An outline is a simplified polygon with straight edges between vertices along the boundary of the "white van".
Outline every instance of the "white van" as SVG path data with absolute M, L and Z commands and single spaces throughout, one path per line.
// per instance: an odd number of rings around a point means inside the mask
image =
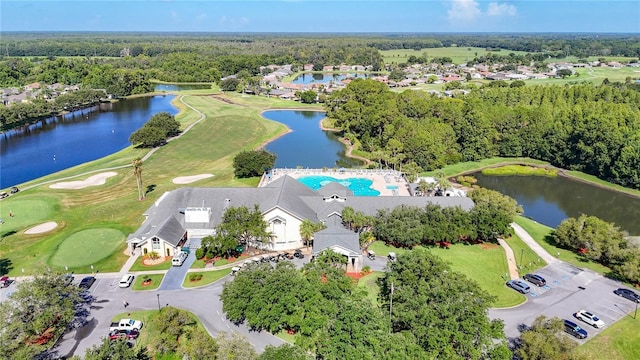
M 175 266 L 182 266 L 183 263 L 186 259 L 188 255 L 186 252 L 180 251 L 180 252 L 175 254 L 172 260 L 172 265 Z
M 134 276 L 131 274 L 124 274 L 119 283 L 119 287 L 124 288 L 129 287 L 132 283 L 134 279 Z

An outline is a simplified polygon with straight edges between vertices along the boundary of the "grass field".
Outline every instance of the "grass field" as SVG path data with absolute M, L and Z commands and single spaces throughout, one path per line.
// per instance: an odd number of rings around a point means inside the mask
M 150 274 L 148 275 L 140 275 L 136 276 L 135 280 L 131 288 L 133 290 L 141 291 L 152 290 L 158 289 L 160 285 L 165 274 Z M 147 286 L 142 286 L 143 277 L 149 277 L 153 283 Z
M 418 57 L 426 56 L 430 59 L 434 57 L 450 57 L 456 65 L 472 59 L 477 56 L 482 56 L 489 53 L 486 48 L 468 47 L 443 47 L 441 48 L 426 48 L 418 51 L 411 49 L 404 49 L 380 51 L 385 64 L 398 64 L 406 62 L 411 55 Z M 523 51 L 499 50 L 501 51 L 491 51 L 499 55 L 507 55 L 511 53 L 518 54 L 527 54 Z
M 457 244 L 452 245 L 450 249 L 432 248 L 428 248 L 429 251 L 438 256 L 450 264 L 453 270 L 462 273 L 476 282 L 491 295 L 496 296 L 497 300 L 492 306 L 500 308 L 514 306 L 521 303 L 525 300 L 524 296 L 506 287 L 505 283 L 507 280 L 508 269 L 505 255 L 503 250 L 500 246 L 492 244 L 470 245 Z M 379 241 L 372 244 L 369 249 L 375 251 L 376 255 L 383 256 L 387 256 L 390 250 L 399 255 L 410 250 L 402 249 L 397 249 L 386 245 Z M 534 257 L 529 252 L 526 256 Z
M 560 259 L 581 268 L 587 268 L 602 274 L 608 274 L 611 270 L 607 267 L 591 261 L 586 261 L 577 254 L 569 250 L 563 249 L 556 246 L 551 235 L 553 228 L 546 226 L 535 221 L 521 216 L 518 216 L 515 221 L 518 224 L 528 232 L 546 251 Z
M 188 273 L 184 280 L 182 286 L 185 288 L 190 288 L 204 286 L 212 283 L 218 280 L 231 273 L 231 269 L 231 268 L 213 271 L 209 271 L 194 273 Z M 202 274 L 202 279 L 198 281 L 193 282 L 189 280 L 192 274 Z
M 512 165 L 507 165 L 499 167 L 486 168 L 482 170 L 482 174 L 486 175 L 503 176 L 507 175 L 530 176 L 545 176 L 554 177 L 558 175 L 558 170 L 554 168 L 547 168 L 534 166 Z
M 631 316 L 626 316 L 605 329 L 600 333 L 583 345 L 578 347 L 575 352 L 580 359 L 591 360 L 598 360 L 606 357 L 607 360 L 633 360 L 640 359 L 640 319 L 635 319 Z
M 154 265 L 147 265 L 143 264 L 143 257 L 141 256 L 135 261 L 130 270 L 133 271 L 147 271 L 162 270 L 166 270 L 170 269 L 172 265 L 171 258 L 167 256 L 166 260 L 161 263 Z
M 371 273 L 364 277 L 359 280 L 357 286 L 367 291 L 367 298 L 369 298 L 374 305 L 380 306 L 378 299 L 379 287 L 376 282 L 380 277 L 384 276 L 384 272 L 378 271 Z
M 276 99 L 260 98 L 229 94 L 229 101 L 240 105 L 229 104 L 209 96 L 185 96 L 183 101 L 201 110 L 207 117 L 181 137 L 161 148 L 143 164 L 143 185 L 153 188 L 144 200 L 138 202 L 135 177 L 130 167 L 114 170 L 119 174 L 111 179 L 104 185 L 77 190 L 56 190 L 48 188 L 47 184 L 56 182 L 61 178 L 88 173 L 97 173 L 107 168 L 131 164 L 132 159 L 144 156 L 149 150 L 129 148 L 101 159 L 75 167 L 20 185 L 23 191 L 1 201 L 2 209 L 11 209 L 15 215 L 9 223 L 2 224 L 2 241 L 0 245 L 3 258 L 7 259 L 9 274 L 16 275 L 24 268 L 26 274 L 31 274 L 50 266 L 55 270 L 62 271 L 62 261 L 56 258 L 55 263 L 49 265 L 49 260 L 70 236 L 88 227 L 112 228 L 120 230 L 125 236 L 135 231 L 145 218 L 141 215 L 162 193 L 181 187 L 172 183 L 173 177 L 206 173 L 213 173 L 214 177 L 196 182 L 193 186 L 254 186 L 258 179 L 240 180 L 233 179 L 232 158 L 240 150 L 257 148 L 287 129 L 282 124 L 264 119 L 259 114 L 263 109 L 292 107 L 299 104 Z M 93 264 L 96 270 L 103 272 L 118 271 L 127 258 L 123 251 L 126 245 L 123 236 L 115 248 L 111 247 L 103 253 L 104 257 Z M 22 230 L 45 221 L 56 221 L 60 226 L 51 232 L 40 236 L 23 234 Z M 201 116 L 181 104 L 181 112 L 175 117 L 184 127 L 196 121 Z M 88 265 L 68 269 L 77 273 L 92 272 Z M 134 266 L 133 271 L 149 270 L 149 267 L 139 268 Z M 88 174 L 77 177 L 83 180 Z M 207 147 L 202 144 L 216 144 Z

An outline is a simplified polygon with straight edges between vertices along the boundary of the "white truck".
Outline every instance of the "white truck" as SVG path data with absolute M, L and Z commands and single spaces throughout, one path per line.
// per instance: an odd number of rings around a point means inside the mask
M 128 319 L 122 319 L 118 322 L 112 322 L 110 326 L 109 331 L 122 330 L 133 330 L 131 329 L 139 330 L 142 328 L 143 324 L 142 322 L 138 320 Z

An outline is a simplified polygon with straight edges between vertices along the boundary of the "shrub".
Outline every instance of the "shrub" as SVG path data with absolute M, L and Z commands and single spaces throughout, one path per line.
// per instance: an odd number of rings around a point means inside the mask
M 200 248 L 198 248 L 195 253 L 196 260 L 197 259 L 203 259 L 205 254 L 205 253 L 204 249 Z
M 203 278 L 203 274 L 199 273 L 191 273 L 189 277 L 190 281 L 199 281 Z
M 153 260 L 159 259 L 160 257 L 158 253 L 159 252 L 154 251 L 150 253 L 149 253 L 148 257 Z

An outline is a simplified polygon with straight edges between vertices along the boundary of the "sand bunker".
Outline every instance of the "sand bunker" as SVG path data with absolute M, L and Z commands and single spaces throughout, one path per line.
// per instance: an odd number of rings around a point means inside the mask
M 37 234 L 44 233 L 50 231 L 54 229 L 58 226 L 57 223 L 52 221 L 53 222 L 48 222 L 41 224 L 35 226 L 28 229 L 23 233 L 27 234 Z
M 79 181 L 61 182 L 50 185 L 49 187 L 55 189 L 81 189 L 92 186 L 96 186 L 105 184 L 107 179 L 110 177 L 116 176 L 118 174 L 115 172 L 106 172 L 91 176 L 84 180 Z
M 200 175 L 187 176 L 177 177 L 172 180 L 174 184 L 186 184 L 194 182 L 203 179 L 209 178 L 215 176 L 212 174 L 198 174 Z

